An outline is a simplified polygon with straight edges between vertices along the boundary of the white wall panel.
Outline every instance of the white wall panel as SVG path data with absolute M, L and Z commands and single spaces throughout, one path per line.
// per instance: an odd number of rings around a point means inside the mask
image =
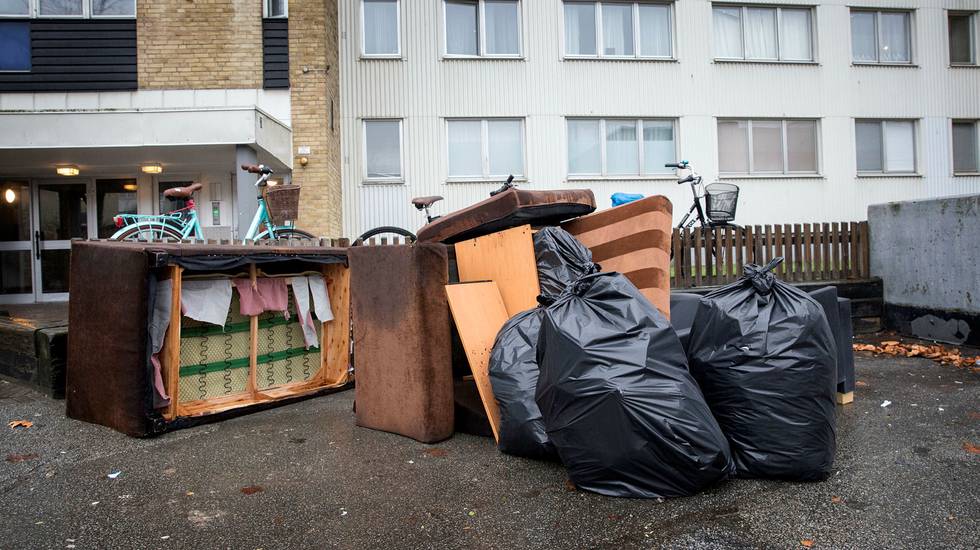
M 561 0 L 523 0 L 523 60 L 442 60 L 440 0 L 402 0 L 402 60 L 360 60 L 359 0 L 340 0 L 341 52 L 340 64 L 345 232 L 352 235 L 376 225 L 395 225 L 414 229 L 422 225 L 422 216 L 408 204 L 411 196 L 442 195 L 448 200 L 435 206 L 441 214 L 479 201 L 500 184 L 447 184 L 445 117 L 525 117 L 527 188 L 593 188 L 601 208 L 609 207 L 609 195 L 617 191 L 667 195 L 674 203 L 676 219 L 691 205 L 690 189 L 665 179 L 570 181 L 567 176 L 565 116 L 677 117 L 678 157 L 690 160 L 709 181 L 717 179 L 716 117 L 803 117 L 820 119 L 821 175 L 815 178 L 740 178 L 733 181 L 742 188 L 737 221 L 746 224 L 866 219 L 867 204 L 887 201 L 980 192 L 980 177 L 952 177 L 949 118 L 980 118 L 980 68 L 948 68 L 946 9 L 980 10 L 980 0 L 863 0 L 861 7 L 914 8 L 914 67 L 856 66 L 851 65 L 849 7 L 845 0 L 821 1 L 815 8 L 816 62 L 811 64 L 731 63 L 713 61 L 711 2 L 704 0 L 678 0 L 675 4 L 675 62 L 563 60 L 563 16 Z M 919 177 L 856 177 L 854 118 L 916 118 Z M 405 185 L 362 185 L 361 119 L 402 118 Z M 793 0 L 782 2 L 752 2 L 777 5 L 813 3 Z

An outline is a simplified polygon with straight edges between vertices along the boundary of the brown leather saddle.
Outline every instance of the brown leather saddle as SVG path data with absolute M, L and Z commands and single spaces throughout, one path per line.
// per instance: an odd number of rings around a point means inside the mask
M 184 187 L 176 187 L 164 190 L 164 196 L 171 199 L 188 199 L 192 197 L 193 193 L 203 188 L 202 183 L 195 183 Z

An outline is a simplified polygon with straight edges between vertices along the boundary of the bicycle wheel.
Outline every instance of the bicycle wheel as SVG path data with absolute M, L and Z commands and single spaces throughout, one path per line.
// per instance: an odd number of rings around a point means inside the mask
M 354 241 L 353 245 L 355 246 L 363 244 L 368 239 L 381 235 L 390 234 L 404 237 L 407 243 L 410 244 L 417 242 L 417 236 L 409 231 L 398 227 L 390 226 L 383 226 L 374 228 L 362 234 Z
M 144 224 L 134 224 L 123 228 L 116 232 L 111 238 L 112 240 L 125 241 L 144 241 L 170 239 L 181 240 L 183 237 L 179 231 L 170 225 L 151 226 Z
M 281 229 L 277 229 L 275 239 L 271 239 L 269 231 L 267 231 L 260 235 L 257 240 L 262 241 L 269 240 L 286 241 L 290 241 L 294 242 L 299 241 L 311 241 L 317 239 L 314 235 L 308 232 L 299 229 L 291 228 L 285 228 Z

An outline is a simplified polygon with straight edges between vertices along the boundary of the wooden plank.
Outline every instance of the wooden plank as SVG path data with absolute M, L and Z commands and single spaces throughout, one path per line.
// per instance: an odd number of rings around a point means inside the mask
M 704 247 L 703 234 L 703 230 L 700 226 L 693 229 L 693 245 L 692 249 L 694 264 L 694 285 L 700 287 L 703 283 L 703 277 L 702 270 Z
M 801 224 L 794 224 L 792 235 L 794 250 L 794 281 L 803 281 L 804 277 L 803 240 L 803 232 Z
M 806 222 L 803 226 L 803 233 L 802 237 L 803 241 L 803 254 L 804 270 L 803 272 L 804 280 L 809 281 L 813 281 L 813 268 L 812 263 L 813 259 L 812 248 L 812 225 Z
M 813 225 L 813 232 L 812 236 L 813 242 L 813 249 L 814 261 L 813 274 L 814 280 L 823 280 L 824 276 L 823 275 L 823 254 L 822 250 L 823 244 L 823 234 L 821 228 L 821 224 L 817 223 Z
M 717 281 L 714 271 L 715 262 L 714 247 L 714 230 L 708 226 L 701 228 L 704 239 L 704 259 L 705 267 L 704 284 L 708 286 L 716 285 Z
M 848 222 L 841 222 L 840 251 L 840 277 L 842 280 L 850 278 L 850 234 Z
M 781 278 L 784 278 L 782 273 L 785 268 L 785 256 L 783 250 L 783 243 L 782 226 L 778 224 L 774 224 L 773 245 L 773 260 L 777 257 L 784 257 L 784 263 L 775 269 L 774 273 Z
M 690 227 L 686 227 L 682 232 L 682 244 L 681 248 L 682 260 L 682 265 L 684 269 L 684 278 L 683 280 L 684 288 L 689 288 L 693 286 L 692 265 L 692 230 Z
M 744 266 L 748 244 L 746 240 L 746 231 L 750 232 L 751 228 L 743 228 L 739 227 L 734 229 L 735 235 L 735 263 L 736 261 L 734 276 L 736 278 L 740 277 Z
M 774 244 L 774 235 L 772 226 L 767 224 L 765 227 L 765 240 L 763 244 L 764 260 L 760 265 L 768 264 L 773 258 Z
M 852 390 L 851 392 L 841 393 L 840 392 L 836 393 L 836 400 L 837 404 L 842 405 L 849 404 L 854 401 L 854 393 Z
M 537 306 L 537 297 L 540 292 L 531 229 L 529 224 L 461 242 L 455 244 L 455 249 L 460 282 L 492 281 L 496 283 L 509 317 Z
M 334 318 L 323 325 L 323 343 L 321 347 L 322 366 L 321 371 L 321 382 L 327 386 L 341 385 L 349 381 L 350 335 L 350 269 L 341 264 L 327 264 L 322 269 Z
M 860 232 L 861 230 L 862 243 L 861 247 L 862 263 L 862 270 L 861 277 L 865 279 L 870 278 L 870 254 L 869 225 L 867 221 L 862 221 Z
M 840 234 L 838 222 L 832 222 L 831 226 L 830 243 L 830 263 L 832 264 L 831 271 L 832 280 L 841 280 L 840 271 L 839 259 L 840 257 L 840 245 L 839 240 Z
M 725 283 L 727 284 L 733 280 L 734 264 L 733 258 L 734 254 L 734 237 L 732 228 L 728 227 L 724 227 L 724 244 L 725 266 Z
M 682 233 L 680 228 L 673 228 L 671 242 L 673 258 L 672 257 L 673 269 L 673 273 L 671 279 L 671 288 L 683 288 L 683 273 L 687 270 L 683 260 L 684 259 L 681 251 Z
M 171 315 L 161 354 L 161 368 L 167 394 L 171 399 L 163 414 L 164 418 L 169 421 L 177 417 L 177 406 L 179 402 L 180 335 L 181 331 L 181 317 L 180 298 L 183 267 L 171 266 L 169 270 L 169 278 L 172 282 L 171 303 Z
M 860 277 L 859 263 L 860 261 L 859 234 L 857 222 L 849 222 L 849 278 L 856 279 Z
M 448 301 L 465 353 L 490 423 L 495 440 L 499 441 L 499 410 L 493 394 L 488 369 L 490 354 L 497 334 L 510 316 L 507 311 L 496 282 L 483 282 L 455 284 L 446 286 Z

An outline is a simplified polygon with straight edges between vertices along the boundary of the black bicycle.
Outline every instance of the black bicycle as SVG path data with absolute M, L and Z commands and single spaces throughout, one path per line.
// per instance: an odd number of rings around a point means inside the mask
M 417 241 L 417 235 L 403 228 L 392 226 L 381 226 L 369 230 L 358 237 L 353 243 L 355 246 L 362 244 L 369 239 L 384 235 L 391 235 L 404 238 L 407 244 L 411 244 Z M 426 196 L 411 199 L 411 204 L 419 211 L 425 211 L 426 223 L 430 223 L 440 218 L 441 216 L 431 214 L 430 209 L 436 202 L 443 200 L 443 196 Z M 490 193 L 491 197 L 517 186 L 513 182 L 514 176 L 510 175 L 506 181 L 501 187 Z
M 668 163 L 664 166 L 679 169 L 691 171 L 686 177 L 678 180 L 678 184 L 690 183 L 694 201 L 689 210 L 677 225 L 679 229 L 690 228 L 697 222 L 703 227 L 729 227 L 736 228 L 741 227 L 733 223 L 735 218 L 739 192 L 738 186 L 732 184 L 717 182 L 706 185 L 703 184 L 702 177 L 695 172 L 686 159 L 676 163 Z M 702 197 L 706 200 L 703 208 L 701 202 Z M 691 216 L 696 213 L 696 217 Z

